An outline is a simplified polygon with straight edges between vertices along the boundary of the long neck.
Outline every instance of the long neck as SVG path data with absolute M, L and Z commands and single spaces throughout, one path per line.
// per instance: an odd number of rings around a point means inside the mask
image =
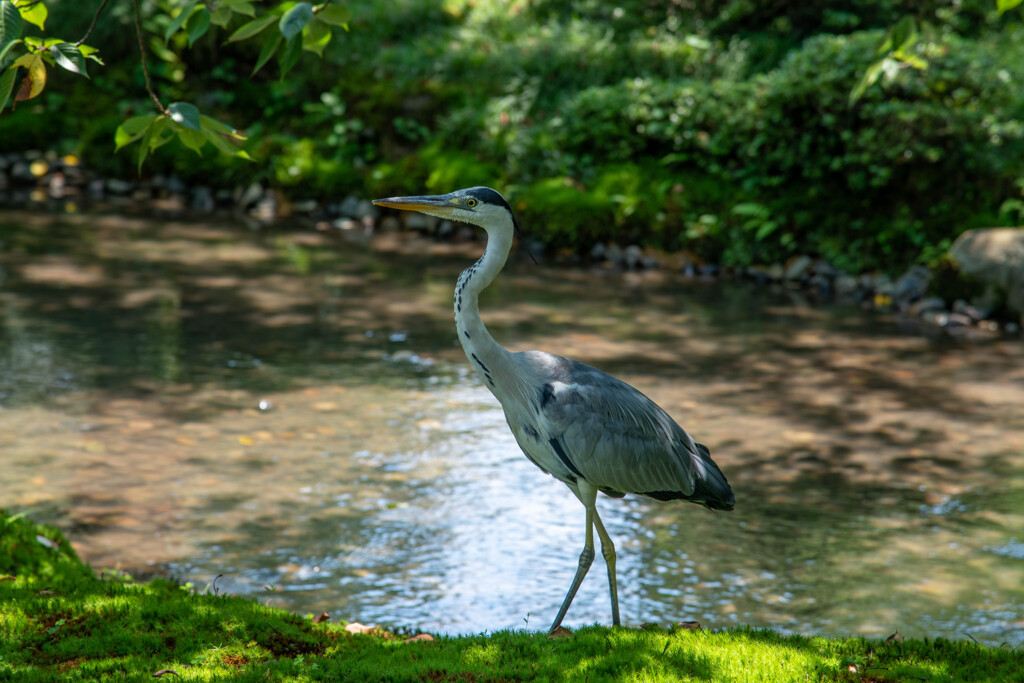
M 478 300 L 479 293 L 492 282 L 505 264 L 511 247 L 513 231 L 510 223 L 507 230 L 497 229 L 488 231 L 488 243 L 484 254 L 474 265 L 463 271 L 459 278 L 455 291 L 454 304 L 456 328 L 460 342 L 470 362 L 491 391 L 507 384 L 500 380 L 512 373 L 511 354 L 494 340 L 480 318 Z

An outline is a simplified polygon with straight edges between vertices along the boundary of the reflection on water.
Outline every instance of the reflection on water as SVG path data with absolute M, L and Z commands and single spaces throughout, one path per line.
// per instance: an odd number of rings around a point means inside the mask
M 147 574 L 170 574 L 203 586 L 219 574 L 217 588 L 336 618 L 457 633 L 547 627 L 568 587 L 582 542 L 583 509 L 565 487 L 540 473 L 520 454 L 493 399 L 468 371 L 454 337 L 449 296 L 457 273 L 482 246 L 445 247 L 407 236 L 379 236 L 369 248 L 310 231 L 263 235 L 224 225 L 101 217 L 63 219 L 19 214 L 0 218 L 0 505 L 62 526 L 90 562 Z M 619 550 L 620 599 L 626 624 L 697 619 L 709 627 L 746 623 L 795 632 L 920 635 L 1024 644 L 1024 351 L 1016 340 L 967 345 L 926 338 L 858 310 L 810 308 L 783 292 L 689 281 L 666 274 L 620 274 L 514 264 L 485 296 L 481 307 L 496 337 L 514 349 L 543 348 L 594 363 L 644 389 L 712 450 L 737 492 L 736 512 L 712 514 L 696 506 L 604 498 L 598 503 Z M 611 620 L 600 558 L 569 612 L 569 624 Z

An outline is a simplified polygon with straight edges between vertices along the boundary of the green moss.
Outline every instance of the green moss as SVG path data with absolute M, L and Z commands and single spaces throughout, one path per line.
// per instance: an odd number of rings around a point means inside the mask
M 555 640 L 537 632 L 507 631 L 468 637 L 442 637 L 426 642 L 410 642 L 389 632 L 351 635 L 340 624 L 320 623 L 246 599 L 217 595 L 214 589 L 201 594 L 161 579 L 140 585 L 123 576 L 98 577 L 80 562 L 58 531 L 0 513 L 0 577 L 16 576 L 0 582 L 0 681 L 150 680 L 158 671 L 174 670 L 174 680 L 294 681 L 380 680 L 395 681 L 767 681 L 868 681 L 882 683 L 921 679 L 936 683 L 964 681 L 1009 681 L 1024 667 L 1024 655 L 1017 649 L 985 647 L 972 642 L 913 640 L 887 642 L 780 635 L 772 630 L 741 628 L 716 632 L 652 627 L 642 629 L 589 627 Z M 56 547 L 37 541 L 37 535 L 50 540 Z

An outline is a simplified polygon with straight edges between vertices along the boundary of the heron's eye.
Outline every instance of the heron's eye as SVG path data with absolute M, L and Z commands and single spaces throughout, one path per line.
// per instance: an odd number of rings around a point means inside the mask
M 466 205 L 471 208 L 475 207 L 478 203 L 476 199 L 472 198 L 468 198 L 466 202 Z

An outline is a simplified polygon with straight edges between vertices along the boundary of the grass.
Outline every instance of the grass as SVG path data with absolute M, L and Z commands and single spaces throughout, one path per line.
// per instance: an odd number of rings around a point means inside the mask
M 870 683 L 897 681 L 1010 681 L 1024 669 L 1024 652 L 945 640 L 880 641 L 779 635 L 771 630 L 741 628 L 717 632 L 654 627 L 640 629 L 587 627 L 559 639 L 529 631 L 504 631 L 487 635 L 416 640 L 381 629 L 353 635 L 341 624 L 320 622 L 241 598 L 194 591 L 161 579 L 139 584 L 122 575 L 97 575 L 80 561 L 59 531 L 0 513 L 0 681 L 152 680 L 153 676 L 186 681 L 230 680 L 235 681 L 607 681 L 859 681 Z

